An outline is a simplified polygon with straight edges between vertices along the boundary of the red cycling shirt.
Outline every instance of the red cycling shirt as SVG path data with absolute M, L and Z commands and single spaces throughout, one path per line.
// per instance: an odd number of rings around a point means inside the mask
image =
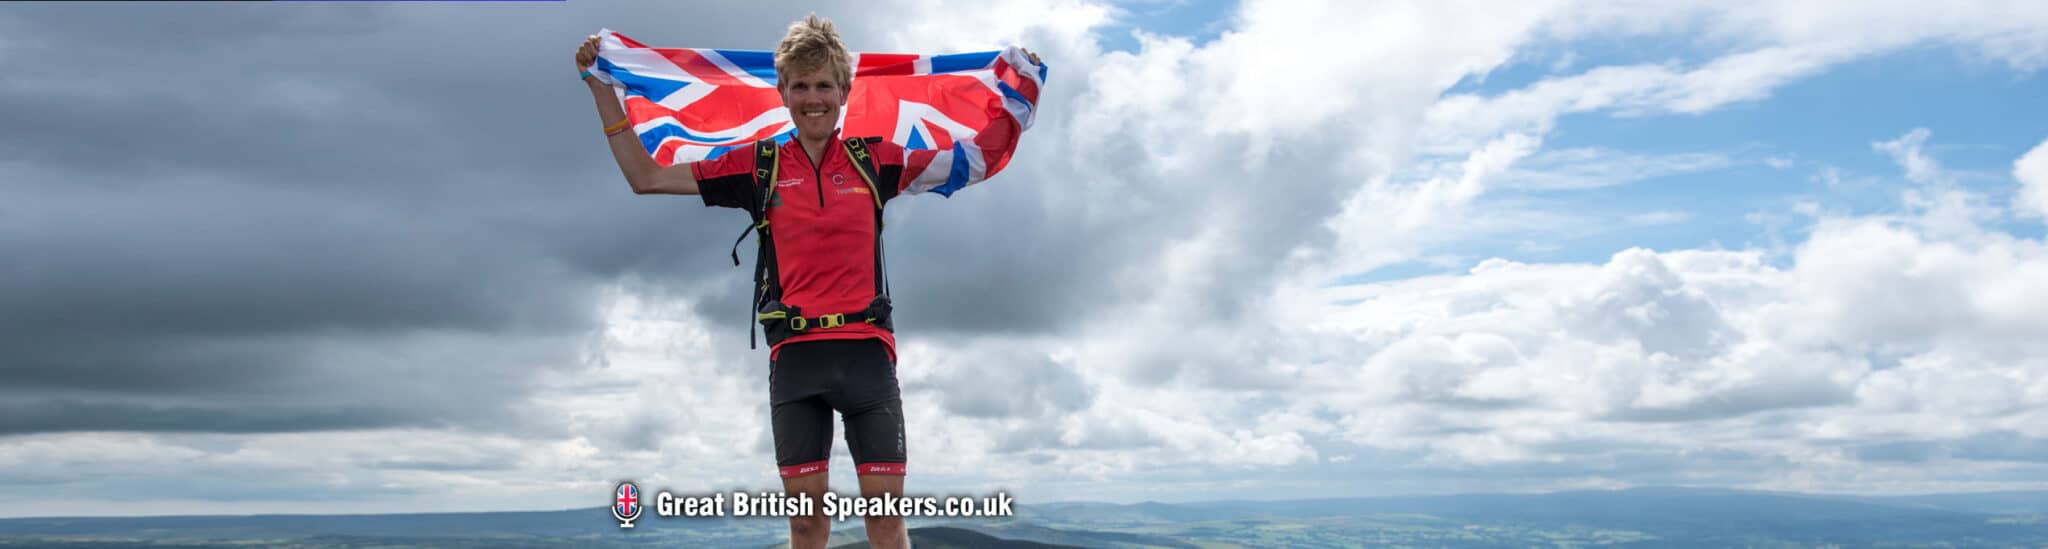
M 795 138 L 779 146 L 776 198 L 767 208 L 785 305 L 798 307 L 804 316 L 857 312 L 865 308 L 876 294 L 877 282 L 875 205 L 869 189 L 845 151 L 835 129 L 821 161 L 813 161 Z M 697 162 L 692 167 L 705 205 L 746 209 L 759 200 L 753 181 L 754 159 L 743 146 L 713 159 Z M 882 341 L 893 363 L 895 357 L 893 333 L 866 322 L 852 321 L 833 329 L 812 328 L 776 344 L 771 350 L 771 360 L 784 345 L 804 341 L 877 338 Z M 867 145 L 878 165 L 876 185 L 896 188 L 902 194 L 904 148 L 885 140 Z

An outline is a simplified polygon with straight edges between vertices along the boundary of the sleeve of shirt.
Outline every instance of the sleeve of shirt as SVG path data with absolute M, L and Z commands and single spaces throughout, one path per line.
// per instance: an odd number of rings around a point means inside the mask
M 901 195 L 908 186 L 907 181 L 903 178 L 905 153 L 902 147 L 884 140 L 876 140 L 871 146 L 871 153 L 877 161 L 877 179 L 876 184 L 883 193 L 884 203 Z
M 693 163 L 691 168 L 698 183 L 700 195 L 706 206 L 726 207 L 750 210 L 758 199 L 754 191 L 752 155 L 747 153 L 750 148 L 736 148 L 716 158 Z

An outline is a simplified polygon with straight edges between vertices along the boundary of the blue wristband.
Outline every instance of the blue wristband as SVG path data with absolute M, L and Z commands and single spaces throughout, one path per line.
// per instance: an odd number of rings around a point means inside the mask
M 582 70 L 584 71 L 580 71 L 579 80 L 587 79 L 593 76 L 592 73 L 586 70 Z

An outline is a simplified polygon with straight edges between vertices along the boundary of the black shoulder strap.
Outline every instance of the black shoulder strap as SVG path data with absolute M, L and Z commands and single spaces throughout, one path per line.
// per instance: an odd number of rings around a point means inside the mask
M 881 181 L 878 176 L 876 180 L 879 187 L 874 190 L 879 192 L 883 202 L 885 203 L 899 196 L 899 189 L 900 181 Z M 875 144 L 884 141 L 882 137 L 867 137 L 865 140 L 867 145 L 871 147 Z M 878 158 L 874 167 L 877 174 L 886 173 L 881 170 L 881 165 Z M 896 173 L 901 174 L 900 166 Z
M 773 181 L 778 171 L 778 166 L 776 161 L 777 147 L 772 139 L 764 139 L 754 144 L 755 169 L 752 178 L 755 189 L 756 201 L 746 209 L 755 223 L 740 234 L 732 248 L 732 259 L 736 267 L 741 264 L 736 250 L 749 231 L 766 228 L 767 210 L 772 201 L 775 191 Z
M 753 178 L 756 200 L 748 210 L 754 222 L 747 230 L 743 230 L 735 242 L 732 251 L 732 258 L 736 267 L 740 264 L 737 249 L 749 230 L 758 232 L 756 269 L 754 277 L 755 285 L 747 322 L 750 327 L 750 349 L 756 348 L 754 337 L 757 311 L 768 298 L 772 284 L 770 278 L 780 276 L 775 266 L 771 235 L 768 220 L 768 213 L 775 197 L 775 180 L 779 170 L 777 159 L 778 145 L 772 138 L 757 141 L 753 148 L 755 163 Z
M 847 138 L 842 142 L 846 152 L 862 178 L 868 186 L 875 205 L 874 217 L 876 224 L 876 255 L 878 278 L 878 296 L 889 296 L 885 256 L 883 249 L 883 204 L 891 197 L 883 195 L 884 189 L 878 182 L 878 171 L 877 160 L 873 157 L 868 148 L 870 140 L 879 141 L 879 138 Z M 896 188 L 893 184 L 888 187 L 892 197 Z
M 777 160 L 778 145 L 772 138 L 758 141 L 754 144 L 755 162 L 754 180 L 760 197 L 755 214 L 757 225 L 765 226 L 768 211 L 776 192 L 775 180 L 779 174 L 779 164 Z

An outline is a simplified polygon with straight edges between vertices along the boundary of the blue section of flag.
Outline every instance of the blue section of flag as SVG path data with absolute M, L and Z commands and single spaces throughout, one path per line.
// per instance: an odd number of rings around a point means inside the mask
M 659 101 L 692 84 L 688 82 L 644 76 L 618 66 L 600 56 L 597 60 L 597 67 L 610 75 L 616 80 L 625 85 L 629 90 L 649 99 Z
M 993 62 L 1000 52 L 984 52 L 938 55 L 930 56 L 931 66 L 931 72 L 935 74 L 974 70 L 986 67 Z
M 745 50 L 713 50 L 730 61 L 744 72 L 762 80 L 772 86 L 778 83 L 773 65 L 773 52 L 767 51 Z
M 717 146 L 711 148 L 707 153 L 704 160 L 710 160 L 718 158 L 727 152 L 735 148 L 734 146 Z
M 919 127 L 911 127 L 907 141 L 904 145 L 906 149 L 915 150 L 921 150 L 930 149 L 931 147 L 923 137 Z
M 963 149 L 960 143 L 955 142 L 952 151 L 953 160 L 950 173 L 946 182 L 940 186 L 934 187 L 931 191 L 949 198 L 952 193 L 966 186 L 970 175 L 971 166 L 967 157 L 968 152 Z
M 651 154 L 656 151 L 664 140 L 673 137 L 681 138 L 688 141 L 702 142 L 719 140 L 714 138 L 692 134 L 677 124 L 663 124 L 640 132 L 638 136 L 643 147 Z
M 997 87 L 1000 92 L 1006 99 L 1025 106 L 1027 111 L 1035 111 L 1035 105 L 1027 99 L 1017 90 L 1005 82 L 997 81 Z

